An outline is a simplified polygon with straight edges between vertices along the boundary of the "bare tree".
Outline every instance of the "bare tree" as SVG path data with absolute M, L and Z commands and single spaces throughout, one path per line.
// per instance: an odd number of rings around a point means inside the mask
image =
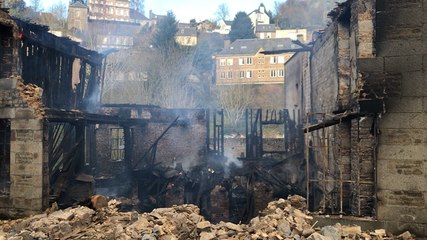
M 220 19 L 226 20 L 229 16 L 229 9 L 227 4 L 225 3 L 221 3 L 218 7 L 215 14 L 216 14 L 218 20 L 222 20 Z
M 224 109 L 224 115 L 226 123 L 230 124 L 235 129 L 244 115 L 246 109 L 250 107 L 253 103 L 253 87 L 250 85 L 246 85 L 238 84 L 236 85 L 232 85 L 216 86 L 214 91 L 216 95 L 217 101 L 220 108 Z
M 136 11 L 144 15 L 144 0 L 130 0 L 131 7 Z
M 30 2 L 30 6 L 32 7 L 35 12 L 39 12 L 43 10 L 41 4 L 41 0 L 31 0 Z

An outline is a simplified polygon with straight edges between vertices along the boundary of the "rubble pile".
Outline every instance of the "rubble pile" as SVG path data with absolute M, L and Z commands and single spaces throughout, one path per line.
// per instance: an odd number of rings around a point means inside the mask
M 42 103 L 42 99 L 43 89 L 34 84 L 24 84 L 22 79 L 20 78 L 19 77 L 17 84 L 17 89 L 18 89 L 22 99 L 29 107 L 33 108 L 37 117 L 43 117 L 44 113 L 44 107 Z
M 359 226 L 329 226 L 317 229 L 313 226 L 312 217 L 306 214 L 304 197 L 292 196 L 286 200 L 280 199 L 269 203 L 267 208 L 257 217 L 253 218 L 248 224 L 236 224 L 229 222 L 221 222 L 217 224 L 212 224 L 201 215 L 198 207 L 191 204 L 155 209 L 151 213 L 123 212 L 118 211 L 120 202 L 116 200 L 110 200 L 106 206 L 97 210 L 82 206 L 62 210 L 48 211 L 42 214 L 23 219 L 8 221 L 0 221 L 0 239 L 22 240 L 37 239 L 140 239 L 151 240 L 160 239 L 168 240 L 179 239 L 199 239 L 203 240 L 216 239 L 310 239 L 314 240 L 345 239 L 387 239 L 384 231 L 376 231 L 372 233 L 363 233 Z M 413 239 L 409 233 L 401 234 L 400 239 Z

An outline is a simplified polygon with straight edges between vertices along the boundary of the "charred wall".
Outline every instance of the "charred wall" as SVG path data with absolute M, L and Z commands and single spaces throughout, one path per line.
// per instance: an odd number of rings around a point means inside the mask
M 422 236 L 427 236 L 427 157 L 426 124 L 427 119 L 426 106 L 426 74 L 427 58 L 426 45 L 427 39 L 426 30 L 427 2 L 422 0 L 404 1 L 390 1 L 378 0 L 376 5 L 377 9 L 376 18 L 376 57 L 372 59 L 360 59 L 359 70 L 366 78 L 366 85 L 373 86 L 372 90 L 380 96 L 381 92 L 385 92 L 385 113 L 381 117 L 378 124 L 380 132 L 376 159 L 378 171 L 377 175 L 378 179 L 377 186 L 378 192 L 377 217 L 387 223 L 388 228 L 400 231 L 409 230 Z
M 186 169 L 193 166 L 200 164 L 203 159 L 205 154 L 207 151 L 206 146 L 207 130 L 206 126 L 207 116 L 205 110 L 193 110 L 189 109 L 175 110 L 176 109 L 170 110 L 165 109 L 158 112 L 158 117 L 154 116 L 153 121 L 148 124 L 146 128 L 142 129 L 141 134 L 143 138 L 138 143 L 139 156 L 142 156 L 157 139 L 174 119 L 179 116 L 177 124 L 168 131 L 159 142 L 157 147 L 158 151 L 156 155 L 156 162 L 166 166 L 174 166 L 179 163 Z M 157 117 L 158 121 L 155 120 Z
M 308 53 L 298 53 L 293 55 L 291 59 L 285 64 L 285 79 L 286 79 L 284 88 L 286 92 L 285 97 L 285 108 L 292 112 L 293 110 L 298 114 L 294 120 L 298 124 L 302 124 L 302 120 L 306 112 L 306 109 L 310 109 L 310 84 L 309 71 L 310 69 L 308 65 L 309 63 L 308 59 L 309 55 Z M 299 118 L 300 122 L 297 122 Z
M 426 33 L 425 35 L 427 8 L 425 1 L 417 0 L 409 1 L 360 0 L 343 2 L 331 14 L 333 22 L 314 45 L 310 61 L 311 100 L 313 104 L 307 111 L 317 112 L 321 111 L 334 116 L 334 110 L 360 112 L 359 116 L 349 122 L 336 125 L 330 136 L 334 141 L 334 156 L 331 160 L 339 160 L 339 156 L 345 155 L 341 160 L 343 173 L 350 187 L 348 194 L 348 211 L 353 215 L 371 215 L 384 222 L 387 229 L 393 232 L 409 231 L 424 237 L 427 232 L 426 224 L 427 194 L 426 155 L 425 126 L 426 118 L 425 97 Z M 295 56 L 286 64 L 290 67 L 298 62 Z M 298 104 L 298 98 L 290 98 L 288 105 Z M 371 110 L 363 108 L 364 101 L 370 103 Z M 315 139 L 316 130 L 310 136 Z M 287 78 L 288 82 L 299 80 Z M 284 87 L 287 93 L 291 88 Z M 326 169 L 333 170 L 330 164 Z M 315 160 L 317 154 L 311 153 Z M 375 104 L 382 106 L 375 109 Z
M 30 106 L 31 104 L 22 93 L 24 86 L 21 79 L 15 77 L 1 79 L 0 86 L 0 112 L 3 120 L 7 122 L 8 129 L 2 129 L 2 131 L 8 131 L 10 142 L 6 143 L 10 149 L 7 151 L 2 147 L 2 160 L 10 162 L 6 163 L 3 161 L 2 168 L 9 166 L 9 172 L 2 174 L 2 186 L 7 187 L 2 190 L 0 198 L 0 213 L 9 216 L 25 215 L 38 212 L 47 206 L 47 193 L 42 189 L 47 189 L 46 173 L 47 159 L 44 150 L 45 143 L 43 134 L 44 126 L 43 121 L 37 113 L 35 109 Z M 36 94 L 36 99 L 40 99 L 40 95 Z M 3 158 L 8 154 L 7 158 Z

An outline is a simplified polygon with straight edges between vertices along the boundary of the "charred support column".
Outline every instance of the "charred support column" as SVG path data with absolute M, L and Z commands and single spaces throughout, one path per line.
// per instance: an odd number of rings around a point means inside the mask
M 132 137 L 131 128 L 128 126 L 123 126 L 124 134 L 124 141 L 125 145 L 124 150 L 124 154 L 125 164 L 128 172 L 130 173 L 132 170 L 132 151 L 133 141 Z

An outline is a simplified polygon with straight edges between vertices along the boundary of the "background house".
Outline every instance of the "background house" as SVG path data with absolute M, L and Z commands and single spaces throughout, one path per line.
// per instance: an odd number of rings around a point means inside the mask
M 272 51 L 287 48 L 291 48 L 291 39 L 238 39 L 229 46 L 215 56 L 216 64 L 216 84 L 219 85 L 242 84 L 271 84 L 284 83 L 284 63 L 293 55 L 290 53 L 279 54 L 271 55 L 265 55 L 260 52 L 265 51 Z
M 248 14 L 248 15 L 251 20 L 252 24 L 254 27 L 254 28 L 258 25 L 270 24 L 270 17 L 267 13 L 264 4 L 260 4 L 259 8 L 256 10 L 255 10 Z
M 177 43 L 183 46 L 193 46 L 197 45 L 197 30 L 195 26 L 191 26 L 191 24 L 187 24 L 179 23 L 178 26 L 178 31 L 176 34 L 175 39 Z

